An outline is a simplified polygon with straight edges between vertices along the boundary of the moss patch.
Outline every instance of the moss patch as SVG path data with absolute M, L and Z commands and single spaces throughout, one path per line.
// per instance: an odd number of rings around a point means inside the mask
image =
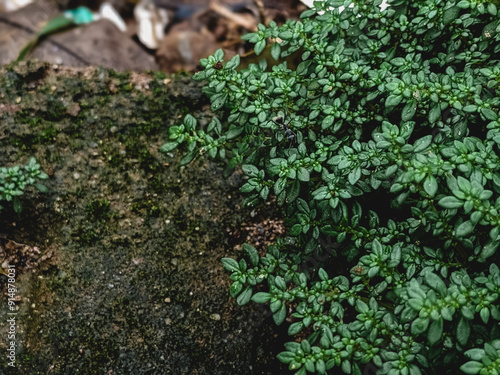
M 17 373 L 43 374 L 50 372 L 60 374 L 274 374 L 287 373 L 274 356 L 284 348 L 274 338 L 279 332 L 268 315 L 251 305 L 240 307 L 228 296 L 229 278 L 219 262 L 223 256 L 241 256 L 234 248 L 240 241 L 229 234 L 249 223 L 250 213 L 242 208 L 238 191 L 240 176 L 236 170 L 226 179 L 219 165 L 200 160 L 187 167 L 179 167 L 179 156 L 159 154 L 159 148 L 167 138 L 168 128 L 189 111 L 201 117 L 209 107 L 197 84 L 186 77 L 179 76 L 119 74 L 103 69 L 69 70 L 41 63 L 30 62 L 4 68 L 0 73 L 0 104 L 12 112 L 0 112 L 0 127 L 7 136 L 0 138 L 0 165 L 13 165 L 35 156 L 49 176 L 49 195 L 30 191 L 22 197 L 24 212 L 16 216 L 8 206 L 0 217 L 0 230 L 8 238 L 41 250 L 30 272 L 19 263 L 21 292 L 17 362 Z M 271 207 L 263 206 L 254 217 L 255 222 L 270 216 Z M 5 368 L 5 357 L 0 357 L 0 367 Z M 5 288 L 5 277 L 0 282 Z

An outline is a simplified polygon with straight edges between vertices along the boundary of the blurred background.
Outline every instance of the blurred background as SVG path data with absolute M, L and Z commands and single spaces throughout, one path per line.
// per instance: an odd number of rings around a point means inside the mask
M 95 66 L 99 65 L 121 71 L 129 70 L 134 71 L 160 70 L 166 73 L 189 72 L 197 71 L 199 60 L 222 48 L 227 58 L 237 54 L 243 55 L 243 63 L 252 61 L 254 57 L 250 45 L 240 39 L 242 35 L 256 30 L 259 23 L 268 24 L 272 19 L 280 25 L 288 19 L 297 19 L 306 6 L 299 0 L 214 0 L 210 1 L 194 0 L 111 0 L 107 1 L 93 0 L 0 0 L 0 66 L 17 60 L 33 58 L 72 67 Z

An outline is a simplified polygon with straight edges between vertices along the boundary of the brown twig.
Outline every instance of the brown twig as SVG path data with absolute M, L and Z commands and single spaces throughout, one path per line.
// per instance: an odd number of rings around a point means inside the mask
M 266 17 L 265 16 L 264 9 L 264 5 L 262 0 L 253 0 L 254 3 L 258 10 L 260 21 L 260 22 L 266 26 L 268 25 L 268 21 Z

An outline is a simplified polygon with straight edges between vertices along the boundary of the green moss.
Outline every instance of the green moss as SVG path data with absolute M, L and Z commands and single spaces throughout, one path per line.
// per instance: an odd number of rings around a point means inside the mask
M 142 142 L 134 137 L 130 137 L 125 143 L 126 151 L 129 158 L 137 159 L 140 164 L 140 168 L 144 170 L 146 173 L 151 174 L 159 173 L 163 170 L 163 166 L 160 163 L 149 151 L 146 144 Z
M 76 340 L 69 336 L 68 332 L 64 331 L 54 331 L 46 335 L 48 340 L 52 342 L 51 348 L 58 357 L 79 361 L 79 374 L 86 374 L 90 375 L 101 373 L 104 366 L 117 360 L 119 354 L 119 350 L 116 341 L 112 338 L 95 333 L 95 327 L 88 327 L 81 325 L 78 330 L 78 336 Z M 55 368 L 57 370 L 57 363 Z
M 164 80 L 166 78 L 166 74 L 162 72 L 155 72 L 154 75 L 155 78 L 160 80 Z
M 110 181 L 108 185 L 109 189 L 109 193 L 115 193 L 120 191 L 123 189 L 122 184 L 123 183 L 114 180 L 112 181 Z
M 109 78 L 114 78 L 119 79 L 125 81 L 129 81 L 130 77 L 130 72 L 120 72 L 112 70 L 107 69 L 103 69 L 100 71 L 104 71 L 107 74 Z
M 78 187 L 73 194 L 75 195 L 75 197 L 79 198 L 83 198 L 85 194 L 85 190 L 83 188 L 79 187 Z
M 79 236 L 79 243 L 86 246 L 95 243 L 96 240 L 100 238 L 100 235 L 90 228 L 89 230 L 82 230 Z
M 70 280 L 70 278 L 65 271 L 60 270 L 55 266 L 51 266 L 45 275 L 46 282 L 46 286 L 49 290 L 54 291 L 60 288 L 63 288 Z
M 57 149 L 53 149 L 47 148 L 45 151 L 45 159 L 51 163 L 60 163 L 62 160 L 61 152 Z
M 123 171 L 125 166 L 124 165 L 125 158 L 120 156 L 117 152 L 112 153 L 114 154 L 108 155 L 108 156 L 106 160 L 109 167 L 116 168 L 120 170 L 121 171 Z
M 108 219 L 112 217 L 112 213 L 110 209 L 110 202 L 106 200 L 95 200 L 86 206 L 86 210 L 90 220 L 104 220 Z
M 16 114 L 15 119 L 16 123 L 27 124 L 31 127 L 36 126 L 41 123 L 43 119 L 30 109 L 23 109 Z
M 33 150 L 34 146 L 39 145 L 46 145 L 54 143 L 58 132 L 55 128 L 53 123 L 47 123 L 45 128 L 37 133 L 37 136 L 29 133 L 16 136 L 12 136 L 9 138 L 9 142 L 12 146 L 20 148 L 23 151 L 29 151 Z
M 9 140 L 10 145 L 19 149 L 22 151 L 26 151 L 31 150 L 31 145 L 29 144 L 27 144 L 19 137 L 12 136 L 14 137 L 10 137 Z
M 66 111 L 66 107 L 59 98 L 52 96 L 47 96 L 47 108 L 43 115 L 44 118 L 49 121 L 60 121 L 68 115 Z
M 167 189 L 163 180 L 161 172 L 160 173 L 154 174 L 148 181 L 149 185 L 154 192 L 159 194 L 160 193 L 166 191 Z
M 57 130 L 55 129 L 53 124 L 50 124 L 48 127 L 43 130 L 39 137 L 36 138 L 36 144 L 50 144 L 54 142 L 57 134 Z
M 151 199 L 146 199 L 144 200 L 136 201 L 131 204 L 131 211 L 138 214 L 146 213 L 147 216 L 156 217 L 160 216 L 162 212 L 162 209 L 158 202 Z
M 209 367 L 209 354 L 203 358 L 191 354 L 201 349 L 199 343 L 192 344 L 193 326 L 197 329 L 196 337 L 207 341 L 205 353 L 220 355 L 222 344 L 216 332 L 212 345 L 212 332 L 204 325 L 207 321 L 187 312 L 197 294 L 191 296 L 187 284 L 198 280 L 193 271 L 179 272 L 170 261 L 175 256 L 183 265 L 188 256 L 178 237 L 187 235 L 212 217 L 206 213 L 203 218 L 195 217 L 188 204 L 184 213 L 177 218 L 185 230 L 180 235 L 171 217 L 179 203 L 165 201 L 166 195 L 153 196 L 154 192 L 166 192 L 170 196 L 191 190 L 192 174 L 179 176 L 167 173 L 161 156 L 156 156 L 155 146 L 168 135 L 168 126 L 178 120 L 177 102 L 186 101 L 183 87 L 179 85 L 170 91 L 176 79 L 172 77 L 172 86 L 158 82 L 158 96 L 143 94 L 133 88 L 132 94 L 124 93 L 125 77 L 107 73 L 98 82 L 56 77 L 44 86 L 47 95 L 51 95 L 50 86 L 57 86 L 57 94 L 80 105 L 80 111 L 76 117 L 59 112 L 57 103 L 47 115 L 45 101 L 24 101 L 28 94 L 22 93 L 23 127 L 30 130 L 30 137 L 45 141 L 49 146 L 32 142 L 23 136 L 17 121 L 9 130 L 14 139 L 40 156 L 44 164 L 54 169 L 50 199 L 36 207 L 36 220 L 18 222 L 18 227 L 37 228 L 43 235 L 26 234 L 30 243 L 46 243 L 47 236 L 54 236 L 60 256 L 52 258 L 59 266 L 46 272 L 39 268 L 32 279 L 33 302 L 40 313 L 32 313 L 20 322 L 26 327 L 26 350 L 31 354 L 18 359 L 20 373 L 95 374 L 111 368 L 117 373 L 146 373 L 178 368 L 178 358 L 169 358 L 174 344 L 178 352 L 190 351 L 185 357 L 194 363 L 189 371 Z M 226 301 L 226 294 L 221 290 L 197 300 L 202 310 L 218 305 Z M 86 178 L 72 179 L 75 165 L 85 175 L 99 174 L 99 183 L 91 188 Z M 218 262 L 208 257 L 198 264 L 199 257 L 192 257 L 193 266 L 205 270 L 207 261 L 217 268 Z M 186 314 L 180 324 L 164 325 L 165 316 L 175 318 L 180 311 Z M 110 77 L 121 80 L 115 95 L 109 92 Z M 107 286 L 114 274 L 121 278 L 112 289 Z M 153 217 L 142 225 L 134 225 L 140 218 Z M 174 305 L 183 307 L 173 313 L 165 311 Z M 210 204 L 204 195 L 197 206 Z M 177 160 L 171 163 L 171 170 L 176 173 Z M 100 161 L 91 166 L 81 160 Z M 123 210 L 123 221 L 119 222 L 117 214 Z M 167 226 L 161 218 L 168 218 L 173 222 Z M 117 346 L 126 357 L 117 357 Z M 48 120 L 52 116 L 61 118 L 58 122 Z M 150 363 L 158 368 L 150 370 L 146 366 Z M 91 142 L 97 143 L 98 147 L 88 148 Z M 130 170 L 133 180 L 125 178 Z M 13 140 L 3 139 L 4 146 Z M 60 273 L 63 267 L 70 276 Z M 164 303 L 167 296 L 173 303 Z M 165 360 L 159 361 L 159 355 L 164 355 Z M 221 258 L 218 251 L 213 258 Z M 218 373 L 232 373 L 224 369 Z M 6 89 L 0 86 L 0 95 Z M 109 131 L 115 125 L 118 131 Z M 198 248 L 205 250 L 203 242 Z M 125 225 L 130 218 L 132 225 Z M 166 335 L 157 334 L 161 329 Z

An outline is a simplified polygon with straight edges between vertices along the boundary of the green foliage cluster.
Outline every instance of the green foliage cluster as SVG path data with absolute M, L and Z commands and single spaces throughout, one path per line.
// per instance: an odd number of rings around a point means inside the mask
M 39 180 L 48 179 L 48 175 L 40 170 L 40 166 L 32 156 L 27 164 L 23 166 L 3 167 L 0 168 L 0 201 L 4 200 L 8 202 L 12 201 L 15 212 L 19 214 L 22 210 L 22 205 L 19 197 L 24 194 L 24 190 L 27 186 L 32 185 L 36 187 L 40 191 L 45 193 L 49 191 L 46 186 L 39 183 Z M 0 211 L 4 207 L 0 205 Z
M 170 141 L 162 147 L 165 152 L 181 146 L 187 150 L 183 164 L 202 154 L 229 160 L 229 167 L 241 164 L 248 181 L 240 189 L 246 194 L 245 203 L 251 205 L 276 197 L 286 215 L 290 234 L 262 253 L 246 243 L 246 260 L 223 259 L 223 265 L 231 274 L 231 294 L 242 305 L 251 301 L 269 304 L 276 325 L 288 321 L 288 334 L 294 337 L 277 357 L 300 375 L 308 373 L 325 374 L 335 366 L 348 374 L 360 374 L 376 367 L 379 374 L 500 374 L 500 272 L 498 267 L 500 238 L 500 27 L 498 1 L 460 0 L 389 1 L 389 8 L 381 12 L 380 1 L 346 1 L 328 0 L 303 13 L 300 21 L 288 21 L 283 25 L 259 26 L 258 31 L 245 36 L 259 54 L 266 47 L 278 64 L 270 68 L 265 60 L 238 71 L 239 55 L 224 63 L 222 50 L 200 62 L 204 68 L 194 79 L 209 81 L 205 89 L 215 111 L 228 122 L 222 123 L 216 116 L 205 126 L 188 114 L 181 125 L 170 128 Z M 286 59 L 298 54 L 302 57 L 296 69 L 288 69 Z

